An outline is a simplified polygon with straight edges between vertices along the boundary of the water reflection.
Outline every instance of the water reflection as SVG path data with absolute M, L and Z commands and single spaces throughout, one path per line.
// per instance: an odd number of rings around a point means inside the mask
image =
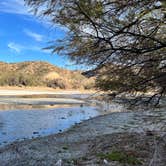
M 101 115 L 111 112 L 123 111 L 124 108 L 118 104 L 113 104 L 109 105 L 109 109 L 107 104 L 98 101 L 92 100 L 87 100 L 88 94 L 71 94 L 63 95 L 65 94 L 53 95 L 48 95 L 40 95 L 12 96 L 0 96 L 0 147 L 8 143 L 12 142 L 16 140 L 20 140 L 28 138 L 43 136 L 63 131 L 67 129 L 76 123 Z
M 1 115 L 0 116 L 0 132 L 2 130 L 3 124 L 3 119 Z
M 43 105 L 39 105 L 23 104 L 0 104 L 0 111 L 9 110 L 24 110 L 39 109 L 47 109 L 58 108 L 62 108 L 71 107 L 74 105 L 70 104 L 59 104 L 55 105 L 57 104 Z M 76 103 L 75 105 L 77 105 Z
M 22 139 L 35 137 L 48 135 L 53 133 L 57 133 L 65 130 L 75 124 L 87 119 L 100 115 L 105 114 L 104 109 L 100 107 L 94 102 L 84 102 L 83 99 L 85 99 L 87 95 L 67 95 L 72 99 L 79 99 L 78 103 L 73 100 L 71 100 L 75 103 L 67 102 L 67 98 L 63 98 L 64 105 L 62 101 L 59 105 L 57 102 L 49 104 L 49 102 L 58 99 L 53 96 L 46 96 L 50 98 L 43 97 L 39 96 L 36 96 L 32 98 L 25 96 L 20 96 L 20 98 L 12 96 L 12 97 L 8 96 L 4 98 L 0 96 L 0 145 L 2 146 L 13 141 Z M 45 106 L 45 98 L 48 102 Z M 60 96 L 56 96 L 62 99 L 62 95 Z M 20 104 L 23 100 L 23 104 Z M 82 99 L 81 101 L 80 103 L 80 99 Z
M 0 106 L 0 146 L 7 144 L 16 140 L 21 140 L 29 138 L 43 136 L 64 131 L 73 125 L 87 119 L 112 112 L 123 112 L 127 110 L 121 105 L 117 103 L 109 103 L 93 100 L 88 101 L 83 99 L 87 98 L 83 95 L 79 98 L 78 94 L 74 96 L 67 96 L 73 99 L 80 99 L 86 102 L 74 104 L 59 104 L 47 105 L 43 105 L 43 100 L 44 102 L 46 96 L 42 98 L 42 102 L 36 105 L 32 98 L 22 97 L 21 96 L 19 103 L 22 98 L 27 98 L 28 102 L 27 104 L 1 104 Z M 165 105 L 163 107 L 153 110 L 149 110 L 138 112 L 130 112 L 117 114 L 113 114 L 107 117 L 109 119 L 102 121 L 105 131 L 120 132 L 126 131 L 133 132 L 141 132 L 150 130 L 151 131 L 162 131 L 166 132 L 166 116 Z M 6 99 L 9 101 L 10 96 L 0 99 L 1 103 Z M 41 96 L 33 99 L 41 100 Z M 48 97 L 51 101 L 51 97 L 48 96 L 47 100 L 48 102 Z M 63 98 L 64 101 L 67 101 L 67 98 Z M 33 101 L 30 106 L 29 101 Z M 19 99 L 14 98 L 15 101 L 19 100 Z M 55 100 L 55 98 L 52 99 Z
M 46 135 L 53 133 L 57 133 L 64 130 L 73 125 L 80 122 L 80 121 L 85 120 L 98 115 L 100 114 L 98 110 L 94 107 L 87 107 L 89 106 L 81 107 L 76 106 L 74 107 L 64 108 L 60 108 L 44 110 L 22 110 L 6 111 L 2 111 L 1 110 L 0 115 L 5 123 L 4 124 L 0 130 L 0 143 L 10 142 L 18 139 L 29 138 L 41 135 L 41 136 Z

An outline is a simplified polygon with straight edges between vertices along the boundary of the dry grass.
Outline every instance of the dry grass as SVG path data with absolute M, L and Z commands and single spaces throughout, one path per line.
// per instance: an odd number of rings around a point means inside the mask
M 93 79 L 89 79 L 83 76 L 80 71 L 72 71 L 60 68 L 46 62 L 36 61 L 32 62 L 12 63 L 6 63 L 0 62 L 0 86 L 18 86 L 20 87 L 25 86 L 23 87 L 30 86 L 40 86 L 53 88 L 68 89 L 90 89 L 94 87 L 94 77 Z

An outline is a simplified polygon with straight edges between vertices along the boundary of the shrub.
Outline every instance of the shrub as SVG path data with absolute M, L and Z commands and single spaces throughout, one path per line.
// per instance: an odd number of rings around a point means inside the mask
M 65 84 L 65 82 L 61 79 L 53 79 L 55 80 L 50 80 L 47 82 L 47 86 L 53 88 L 67 89 L 67 84 Z

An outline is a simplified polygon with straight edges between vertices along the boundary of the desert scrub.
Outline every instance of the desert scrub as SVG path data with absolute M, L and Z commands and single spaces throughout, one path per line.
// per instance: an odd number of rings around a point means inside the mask
M 134 156 L 133 155 L 129 155 L 124 152 L 114 151 L 112 151 L 112 152 L 104 154 L 105 153 L 101 153 L 96 156 L 99 157 L 101 159 L 105 159 L 111 161 L 117 161 L 121 163 L 132 165 L 142 165 L 142 162 Z
M 0 62 L 0 86 L 43 86 L 55 88 L 66 89 L 91 89 L 92 86 L 93 88 L 94 82 L 94 78 L 87 78 L 81 74 L 81 71 L 71 71 L 60 68 L 46 62 L 36 61 L 30 61 L 32 62 L 13 63 L 9 63 L 11 64 Z

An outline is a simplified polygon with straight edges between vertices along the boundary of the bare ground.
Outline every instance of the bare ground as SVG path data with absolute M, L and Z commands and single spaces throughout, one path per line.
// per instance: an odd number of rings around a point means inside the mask
M 20 95 L 48 95 L 65 94 L 86 94 L 84 93 L 88 94 L 95 93 L 95 91 L 93 90 L 79 90 L 65 89 L 67 90 L 56 89 L 44 87 L 10 87 L 8 86 L 4 87 L 0 86 L 0 96 L 13 95 L 15 96 Z
M 4 147 L 0 149 L 0 160 L 1 166 L 49 166 L 53 165 L 58 166 L 100 166 L 104 165 L 113 166 L 126 166 L 130 165 L 132 166 L 136 165 L 151 166 L 166 166 L 166 131 L 163 127 L 157 129 L 149 130 L 148 127 L 143 130 L 139 130 L 140 125 L 132 131 L 131 128 L 125 129 L 120 129 L 112 126 L 111 120 L 115 118 L 119 120 L 115 115 L 117 115 L 120 113 L 114 113 L 107 115 L 97 117 L 76 125 L 66 132 L 41 138 L 37 138 L 32 140 L 27 140 L 20 142 L 16 142 L 10 145 Z M 147 125 L 152 122 L 158 117 L 150 116 L 147 124 L 147 118 L 144 117 Z M 122 156 L 111 156 L 114 152 L 118 153 Z M 155 121 L 156 125 L 162 121 Z

